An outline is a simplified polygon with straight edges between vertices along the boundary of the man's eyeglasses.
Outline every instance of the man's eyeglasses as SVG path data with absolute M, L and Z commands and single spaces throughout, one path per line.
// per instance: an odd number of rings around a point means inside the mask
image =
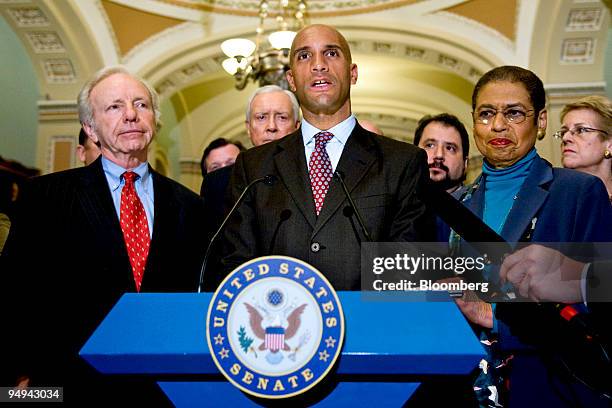
M 476 122 L 486 125 L 492 124 L 498 113 L 501 113 L 506 122 L 510 124 L 519 124 L 525 121 L 527 117 L 532 115 L 533 110 L 524 110 L 516 108 L 508 108 L 504 110 L 500 110 L 488 108 L 483 108 L 474 113 L 474 118 Z
M 607 136 L 608 132 L 600 129 L 592 128 L 584 126 L 577 126 L 571 129 L 563 128 L 559 131 L 555 132 L 553 136 L 557 139 L 561 140 L 568 131 L 574 136 L 580 137 L 584 135 L 589 133 L 598 132 L 602 133 Z

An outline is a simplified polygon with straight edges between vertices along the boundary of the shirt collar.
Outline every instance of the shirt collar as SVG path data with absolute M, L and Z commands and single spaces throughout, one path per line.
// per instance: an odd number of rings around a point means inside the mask
M 345 145 L 356 124 L 355 116 L 352 113 L 348 118 L 334 126 L 326 131 L 332 133 L 334 136 L 330 142 L 336 140 L 343 145 Z M 302 119 L 301 129 L 304 145 L 314 143 L 314 136 L 322 131 L 314 126 L 304 119 Z
M 102 166 L 109 183 L 111 190 L 114 191 L 120 187 L 123 183 L 122 174 L 128 170 L 120 166 L 103 156 L 102 157 Z M 135 168 L 130 170 L 139 175 L 139 180 L 143 186 L 146 186 L 150 175 L 148 164 L 147 162 L 143 162 Z

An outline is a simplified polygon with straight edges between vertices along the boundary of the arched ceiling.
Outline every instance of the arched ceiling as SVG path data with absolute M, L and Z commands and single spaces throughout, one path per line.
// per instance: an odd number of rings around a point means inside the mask
M 387 9 L 399 7 L 413 3 L 416 3 L 423 0 L 308 0 L 308 7 L 310 15 L 314 17 L 324 17 L 346 15 L 361 13 L 367 13 Z M 254 16 L 258 15 L 260 0 L 243 0 L 239 2 L 228 0 L 161 0 L 165 3 L 207 11 L 241 15 Z M 268 2 L 273 4 L 275 0 Z M 273 9 L 271 14 L 274 15 Z
M 421 115 L 446 110 L 469 122 L 471 88 L 480 75 L 494 66 L 505 64 L 525 66 L 537 72 L 553 93 L 561 94 L 573 89 L 603 90 L 604 55 L 609 23 L 609 9 L 596 0 L 310 0 L 307 21 L 334 25 L 347 37 L 360 71 L 360 78 L 352 94 L 353 109 L 358 116 L 376 120 L 390 136 L 409 139 L 416 121 Z M 22 41 L 32 60 L 45 101 L 41 107 L 70 105 L 87 77 L 103 66 L 121 63 L 148 79 L 173 106 L 180 137 L 180 159 L 197 161 L 204 146 L 212 139 L 222 135 L 243 137 L 243 108 L 252 86 L 243 91 L 234 90 L 232 79 L 221 68 L 222 54 L 219 47 L 220 41 L 237 36 L 254 38 L 259 0 L 0 0 L 0 11 Z M 271 21 L 266 30 L 274 29 Z M 273 8 L 276 0 L 269 0 Z

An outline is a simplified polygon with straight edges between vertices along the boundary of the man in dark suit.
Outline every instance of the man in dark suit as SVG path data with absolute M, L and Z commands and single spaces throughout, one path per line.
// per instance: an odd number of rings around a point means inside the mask
M 446 113 L 442 113 L 434 116 L 428 114 L 420 119 L 416 128 L 413 143 L 427 152 L 430 178 L 434 184 L 443 189 L 459 200 L 465 191 L 464 181 L 466 177 L 469 152 L 469 136 L 465 127 L 456 116 Z M 436 220 L 437 230 L 437 242 L 448 242 L 450 234 L 450 227 L 437 216 Z
M 201 198 L 186 188 L 154 171 L 147 162 L 147 151 L 156 131 L 159 112 L 158 97 L 153 89 L 121 67 L 103 69 L 83 87 L 78 99 L 80 121 L 89 138 L 100 145 L 102 155 L 89 166 L 35 178 L 24 191 L 3 259 L 3 275 L 12 279 L 4 288 L 10 292 L 6 296 L 23 317 L 10 333 L 14 373 L 28 376 L 32 386 L 51 385 L 64 386 L 64 401 L 74 404 L 90 405 L 92 401 L 104 402 L 123 401 L 137 402 L 138 406 L 160 406 L 164 398 L 152 383 L 150 387 L 129 379 L 101 376 L 78 356 L 79 349 L 124 292 L 163 292 L 194 291 L 197 287 L 203 240 L 204 216 Z
M 276 85 L 269 85 L 258 88 L 250 97 L 246 109 L 245 127 L 253 146 L 259 146 L 281 138 L 299 128 L 299 105 L 294 94 Z M 233 168 L 233 163 L 214 171 L 207 173 L 204 168 L 206 149 L 202 157 L 203 178 L 200 194 L 204 199 L 206 211 L 208 217 L 210 230 L 207 234 L 209 238 L 213 235 L 221 224 L 231 204 L 226 202 L 230 175 Z M 215 142 L 213 140 L 207 149 Z M 244 150 L 240 144 L 240 151 Z
M 242 152 L 235 163 L 230 186 L 235 200 L 248 183 L 267 175 L 274 175 L 278 180 L 272 187 L 261 183 L 254 187 L 225 232 L 226 254 L 223 260 L 226 272 L 247 260 L 267 254 L 282 254 L 302 259 L 321 270 L 337 290 L 354 290 L 360 287 L 360 245 L 365 238 L 340 186 L 332 177 L 334 170 L 343 173 L 346 184 L 374 241 L 406 241 L 433 240 L 433 222 L 419 196 L 420 189 L 429 178 L 425 152 L 411 145 L 376 135 L 363 129 L 351 114 L 350 87 L 357 82 L 357 66 L 352 63 L 349 47 L 344 37 L 331 26 L 313 25 L 302 29 L 294 39 L 290 55 L 290 69 L 286 76 L 302 107 L 303 118 L 301 129 L 282 139 Z
M 223 168 L 228 167 L 233 165 L 238 154 L 245 149 L 241 142 L 229 140 L 219 137 L 210 142 L 203 152 L 200 164 L 202 176 L 204 177 L 208 174 Z M 202 196 L 203 187 L 201 187 L 200 195 Z

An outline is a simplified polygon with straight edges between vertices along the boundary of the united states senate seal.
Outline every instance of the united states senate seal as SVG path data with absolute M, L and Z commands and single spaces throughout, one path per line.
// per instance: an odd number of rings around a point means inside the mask
M 280 256 L 269 256 L 255 259 L 240 266 L 227 276 L 212 297 L 207 318 L 207 341 L 212 358 L 223 375 L 233 384 L 246 393 L 263 398 L 285 398 L 300 394 L 312 388 L 323 379 L 332 368 L 340 353 L 344 337 L 344 318 L 341 305 L 334 289 L 320 272 L 308 264 L 295 258 Z

